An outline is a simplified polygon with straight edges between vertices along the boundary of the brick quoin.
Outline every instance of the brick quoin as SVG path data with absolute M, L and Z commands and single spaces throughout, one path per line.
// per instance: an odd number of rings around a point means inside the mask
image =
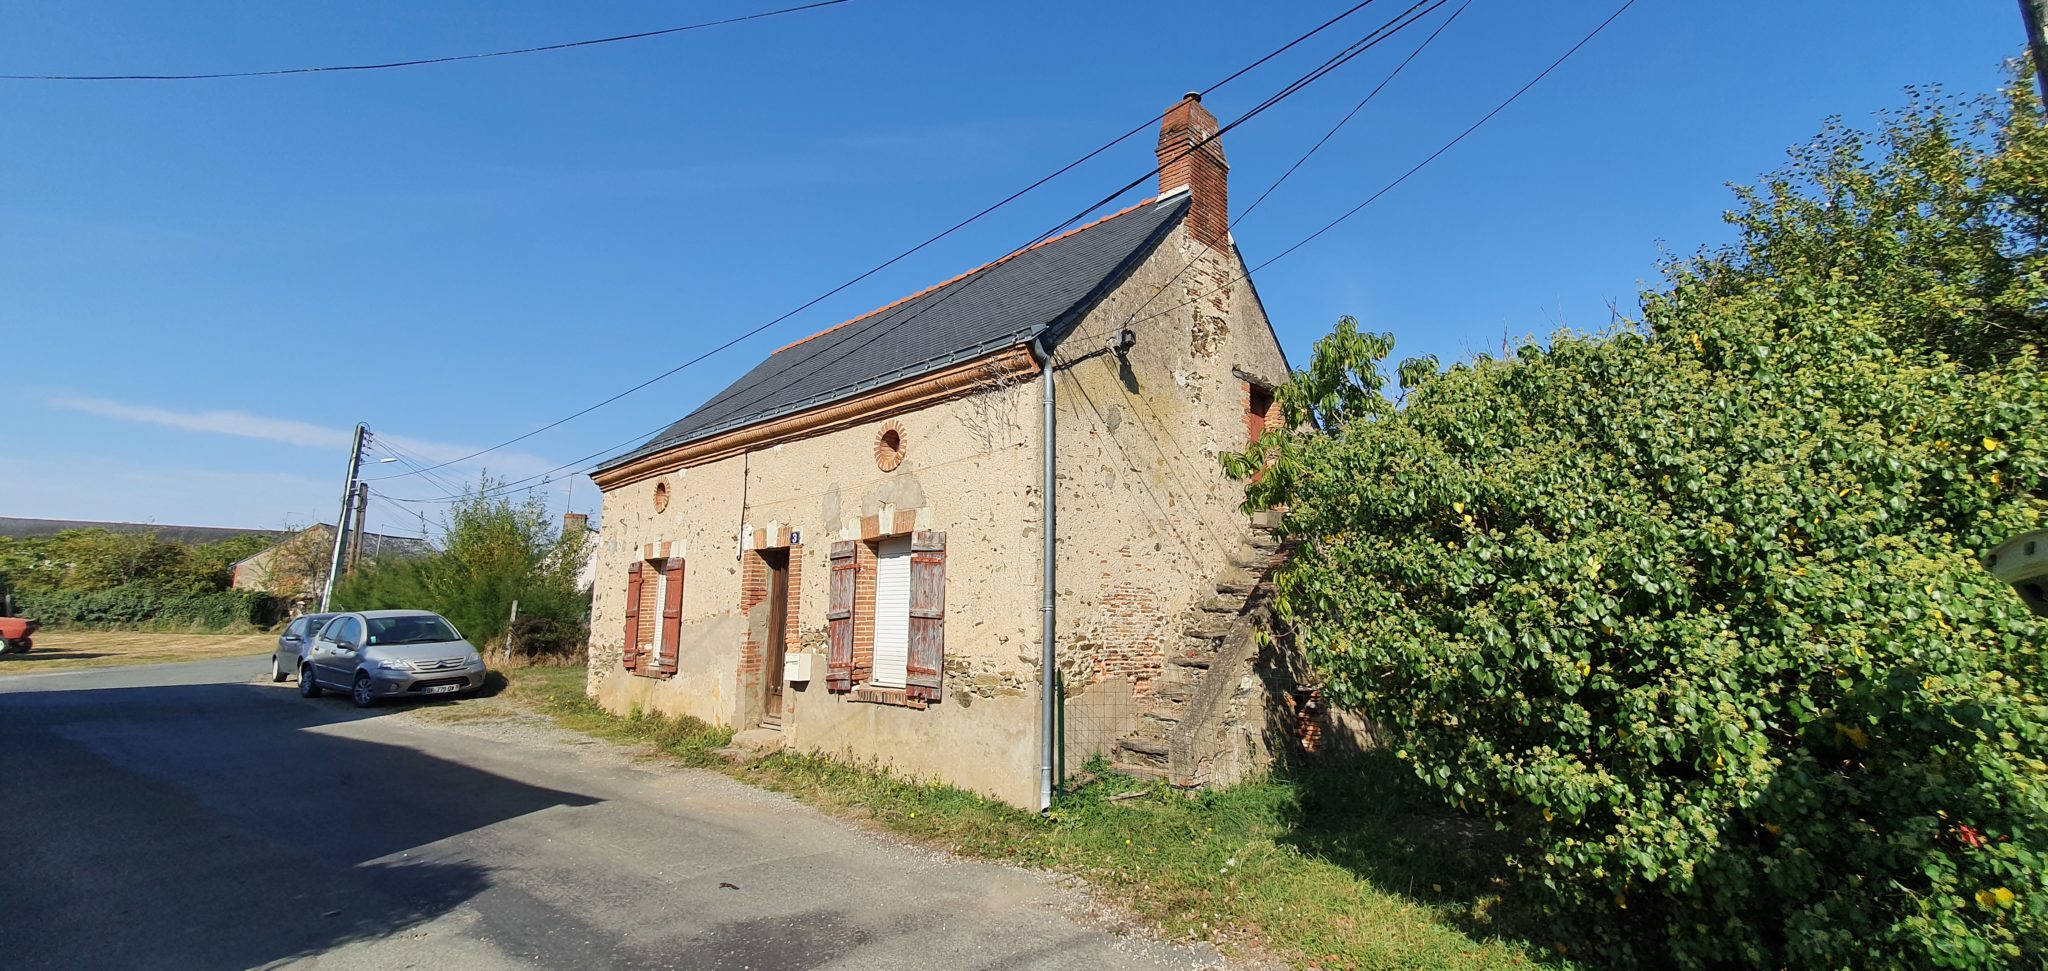
M 740 610 L 742 618 L 749 617 L 753 610 L 768 599 L 768 567 L 759 549 L 747 551 L 742 560 Z M 785 653 L 800 651 L 799 631 L 801 578 L 803 547 L 799 545 L 787 546 L 789 597 L 786 612 L 784 634 Z M 744 630 L 737 671 L 742 676 L 758 675 L 763 672 L 766 645 L 753 640 L 752 625 L 748 624 Z
M 1192 92 L 1167 112 L 1162 121 L 1157 153 L 1160 164 L 1159 183 L 1161 194 L 1186 185 L 1191 193 L 1190 208 L 1184 222 L 1191 237 L 1217 250 L 1229 252 L 1228 166 L 1220 139 L 1214 137 L 1219 127 L 1216 117 L 1200 103 L 1200 94 Z
M 740 612 L 743 620 L 750 617 L 753 610 L 767 598 L 766 578 L 768 571 L 759 551 L 750 550 L 742 558 Z M 754 641 L 750 622 L 743 627 L 743 637 L 737 670 L 741 676 L 760 673 L 765 646 Z
M 873 542 L 855 543 L 855 588 L 853 625 L 853 663 L 852 678 L 856 684 L 870 680 L 873 672 L 874 638 L 874 620 L 876 596 L 875 575 L 878 565 L 877 551 Z M 877 517 L 866 517 L 871 521 Z
M 660 602 L 659 590 L 663 580 L 662 567 L 664 561 L 649 559 L 642 564 L 643 583 L 639 616 L 637 641 L 643 652 L 651 655 L 660 619 L 657 606 Z M 652 665 L 643 662 L 645 669 L 638 673 L 653 675 Z
M 802 650 L 799 634 L 799 624 L 802 584 L 802 569 L 804 549 L 799 543 L 788 546 L 788 561 L 787 572 L 788 592 L 784 637 L 785 656 Z M 786 696 L 785 705 L 790 704 Z M 776 672 L 775 676 L 780 676 L 780 672 Z

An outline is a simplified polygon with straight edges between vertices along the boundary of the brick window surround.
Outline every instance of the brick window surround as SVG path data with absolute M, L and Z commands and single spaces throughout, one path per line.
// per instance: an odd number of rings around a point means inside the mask
M 674 677 L 679 670 L 681 620 L 686 564 L 682 556 L 636 561 L 628 567 L 625 637 L 622 663 L 626 671 L 637 676 L 666 680 Z M 655 654 L 657 643 L 664 649 L 657 661 Z
M 799 633 L 800 597 L 804 547 L 799 543 L 781 547 L 757 546 L 743 553 L 739 612 L 743 618 L 768 599 L 768 567 L 762 552 L 787 550 L 788 596 L 784 628 L 784 649 L 787 654 L 801 650 Z M 742 685 L 757 683 L 762 676 L 781 677 L 781 671 L 763 672 L 767 644 L 755 640 L 749 624 L 744 631 L 737 671 Z
M 1244 381 L 1244 408 L 1243 419 L 1247 437 L 1246 441 L 1247 447 L 1267 430 L 1282 427 L 1283 419 L 1272 389 L 1256 382 Z M 1254 473 L 1251 481 L 1258 482 L 1263 476 L 1263 470 Z M 1275 456 L 1268 456 L 1268 466 L 1274 460 Z
M 1247 381 L 1242 383 L 1244 388 L 1244 420 L 1247 436 L 1247 444 L 1261 435 L 1265 430 L 1278 427 L 1283 423 L 1272 389 Z
M 831 569 L 828 602 L 828 690 L 853 700 L 922 709 L 942 698 L 944 634 L 945 533 L 933 531 L 887 533 L 832 544 L 829 562 Z M 877 550 L 882 540 L 906 535 L 911 539 L 911 580 L 908 657 L 906 685 L 902 688 L 870 686 L 874 665 Z

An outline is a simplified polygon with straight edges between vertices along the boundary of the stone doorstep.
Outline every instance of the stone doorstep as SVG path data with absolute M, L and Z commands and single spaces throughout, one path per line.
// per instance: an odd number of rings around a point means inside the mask
M 782 749 L 785 745 L 785 738 L 781 730 L 768 728 L 756 728 L 736 733 L 728 746 L 713 750 L 718 755 L 736 764 L 752 761 Z

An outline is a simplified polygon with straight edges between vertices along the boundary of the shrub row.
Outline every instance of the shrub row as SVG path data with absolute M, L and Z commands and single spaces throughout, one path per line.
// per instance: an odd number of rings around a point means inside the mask
M 212 631 L 271 626 L 284 618 L 285 604 L 266 594 L 235 589 L 203 594 L 168 593 L 135 583 L 104 590 L 24 593 L 16 596 L 18 613 L 39 619 L 48 627 L 93 629 L 180 628 Z

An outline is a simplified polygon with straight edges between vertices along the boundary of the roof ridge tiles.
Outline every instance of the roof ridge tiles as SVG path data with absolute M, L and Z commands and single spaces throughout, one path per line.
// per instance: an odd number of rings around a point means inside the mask
M 780 347 L 771 353 L 771 357 L 836 331 L 876 316 L 998 266 L 1024 254 L 1067 238 L 1157 202 L 1176 193 L 1169 193 L 1142 200 L 1127 207 L 1010 253 L 948 279 Z

